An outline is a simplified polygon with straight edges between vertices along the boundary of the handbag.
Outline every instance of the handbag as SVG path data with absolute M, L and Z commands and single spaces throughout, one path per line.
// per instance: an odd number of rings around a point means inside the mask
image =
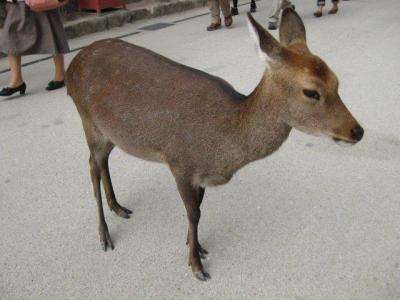
M 33 11 L 36 12 L 42 12 L 44 11 L 56 9 L 61 7 L 67 4 L 69 0 L 25 0 L 26 5 Z

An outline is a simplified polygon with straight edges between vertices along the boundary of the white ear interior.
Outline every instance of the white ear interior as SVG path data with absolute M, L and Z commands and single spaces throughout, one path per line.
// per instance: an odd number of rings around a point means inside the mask
M 257 32 L 249 20 L 247 18 L 247 25 L 249 29 L 250 34 L 253 39 L 255 43 L 255 48 L 260 59 L 264 62 L 269 62 L 270 60 L 270 59 L 265 52 L 262 51 L 260 45 L 260 40 L 259 36 Z

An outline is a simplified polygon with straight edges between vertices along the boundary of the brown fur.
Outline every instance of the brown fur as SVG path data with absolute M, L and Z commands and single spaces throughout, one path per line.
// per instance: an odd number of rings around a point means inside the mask
M 284 39 L 289 45 L 291 36 L 295 36 L 297 42 L 287 47 L 280 44 L 253 19 L 249 17 L 260 38 L 261 49 L 273 59 L 271 70 L 266 72 L 256 89 L 248 96 L 240 94 L 224 80 L 174 62 L 151 51 L 119 40 L 105 40 L 94 43 L 80 52 L 73 60 L 67 72 L 67 86 L 69 95 L 73 98 L 81 117 L 90 152 L 91 177 L 98 206 L 100 239 L 104 250 L 113 246 L 103 214 L 100 184 L 102 180 L 109 207 L 122 217 L 129 217 L 130 211 L 119 205 L 115 198 L 108 168 L 108 156 L 115 145 L 128 153 L 143 159 L 165 163 L 170 167 L 187 210 L 189 225 L 188 235 L 189 253 L 189 262 L 196 277 L 204 281 L 209 275 L 204 271 L 200 258 L 207 253 L 198 243 L 197 228 L 200 217 L 200 207 L 206 187 L 228 183 L 235 172 L 250 162 L 269 155 L 278 149 L 288 136 L 292 126 L 311 133 L 323 133 L 351 141 L 350 129 L 358 124 L 341 102 L 333 82 L 334 75 L 324 62 L 310 53 L 297 32 Z M 302 90 L 313 85 L 317 86 L 323 94 L 320 104 L 303 96 Z M 281 21 L 287 33 L 293 21 L 294 28 L 302 23 L 297 14 L 290 10 Z

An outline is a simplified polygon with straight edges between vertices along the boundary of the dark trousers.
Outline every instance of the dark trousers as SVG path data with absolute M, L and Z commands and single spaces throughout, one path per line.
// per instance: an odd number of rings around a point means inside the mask
M 317 6 L 325 6 L 325 0 L 317 0 Z M 340 1 L 338 0 L 332 0 L 332 2 L 331 0 L 332 4 L 336 4 Z

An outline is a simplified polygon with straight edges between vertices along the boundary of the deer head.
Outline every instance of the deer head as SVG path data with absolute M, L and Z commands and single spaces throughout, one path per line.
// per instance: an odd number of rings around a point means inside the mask
M 248 13 L 250 29 L 255 33 L 255 37 L 262 55 L 267 61 L 270 67 L 267 74 L 279 91 L 275 91 L 274 101 L 279 101 L 281 118 L 290 126 L 309 134 L 318 135 L 326 135 L 338 140 L 355 143 L 361 140 L 364 132 L 362 128 L 343 103 L 338 93 L 338 87 L 339 83 L 337 77 L 322 59 L 311 53 L 306 44 L 306 34 L 304 25 L 298 14 L 291 7 L 283 10 L 279 33 L 280 43 Z

